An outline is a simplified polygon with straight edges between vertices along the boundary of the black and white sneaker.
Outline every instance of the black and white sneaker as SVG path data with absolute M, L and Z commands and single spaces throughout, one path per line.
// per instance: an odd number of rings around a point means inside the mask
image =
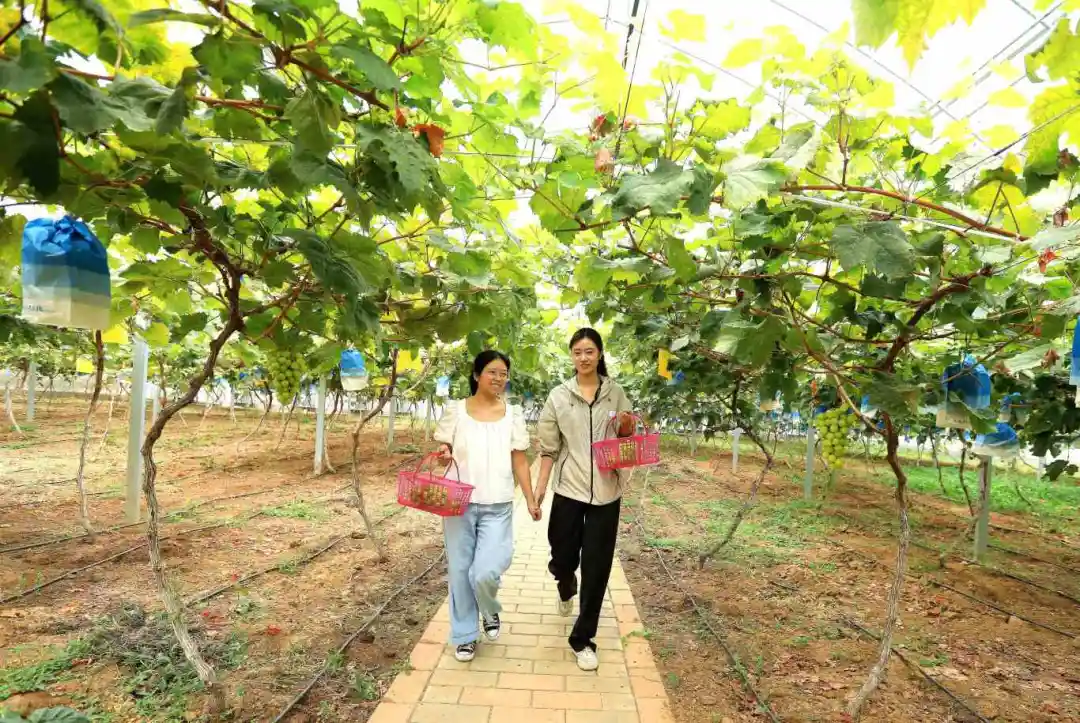
M 486 637 L 489 641 L 494 641 L 498 639 L 501 631 L 501 621 L 499 615 L 495 614 L 489 618 L 485 617 L 483 619 L 483 630 Z
M 469 642 L 457 646 L 455 653 L 456 660 L 460 662 L 471 662 L 475 657 L 477 644 L 474 642 Z

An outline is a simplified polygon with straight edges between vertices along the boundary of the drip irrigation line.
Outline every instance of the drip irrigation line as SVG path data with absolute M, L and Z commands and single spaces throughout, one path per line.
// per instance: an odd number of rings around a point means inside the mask
M 297 482 L 289 482 L 261 490 L 207 499 L 163 516 L 163 519 L 187 514 L 206 505 L 228 500 L 264 494 L 286 487 L 302 484 L 316 477 L 310 474 Z M 0 555 L 7 553 L 47 546 L 92 536 L 88 533 L 83 532 L 19 545 L 0 548 Z M 100 535 L 111 534 L 117 531 L 145 524 L 144 520 L 136 523 L 127 523 L 95 531 L 94 535 Z M 188 478 L 184 477 L 172 480 L 163 480 L 163 484 L 175 482 Z M 32 503 L 23 503 L 24 505 L 38 504 L 42 501 L 36 501 Z M 90 495 L 99 495 L 104 493 L 97 492 Z
M 44 440 L 39 440 L 32 443 L 16 442 L 0 445 L 0 451 L 27 449 L 46 445 L 72 441 L 81 439 L 81 435 L 75 435 L 70 437 L 53 438 Z
M 1005 615 L 1014 617 L 1034 626 L 1070 639 L 1077 639 L 1077 634 L 1028 618 L 1022 614 L 1011 611 L 996 604 L 960 590 L 929 576 L 924 578 L 909 571 L 904 574 L 911 579 L 929 584 L 955 593 L 969 600 L 997 611 Z M 891 574 L 894 569 L 875 558 L 832 538 L 823 538 L 826 542 L 842 549 L 860 558 L 879 566 Z
M 0 604 L 5 604 L 34 594 L 45 588 L 69 578 L 87 570 L 100 566 L 148 546 L 147 540 L 96 562 L 66 572 L 28 589 L 1 599 Z M 170 535 L 159 537 L 160 541 L 171 539 L 203 531 L 229 526 L 245 520 L 230 519 L 225 521 L 174 533 Z M 246 519 L 249 519 L 263 513 L 259 512 Z
M 209 600 L 227 591 L 232 588 L 280 568 L 282 563 L 278 563 L 253 571 L 239 578 L 212 590 L 194 597 L 184 604 L 189 607 Z M 353 535 L 351 531 L 335 537 L 315 551 L 299 559 L 289 561 L 298 566 L 307 564 Z M 375 528 L 399 514 L 406 508 L 400 507 L 385 515 L 374 523 Z M 348 489 L 348 485 L 341 489 Z
M 991 541 L 988 544 L 990 548 L 1000 551 L 1006 554 L 1025 558 L 1072 573 L 1080 575 L 1080 568 L 1072 567 L 1051 561 L 1031 554 L 1026 552 L 1007 547 Z
M 314 477 L 309 477 L 297 482 L 291 482 L 262 490 L 215 498 L 201 501 L 192 506 L 186 507 L 162 516 L 163 521 L 173 517 L 186 515 L 208 504 L 267 493 L 298 484 L 302 484 Z M 0 554 L 28 550 L 92 536 L 84 532 L 47 540 L 0 548 Z M 96 531 L 93 536 L 105 535 L 146 524 L 145 520 L 133 523 L 127 523 Z M 347 489 L 348 485 L 334 489 L 335 493 Z
M 965 710 L 981 723 L 992 723 L 937 680 L 928 674 L 919 666 L 898 650 L 890 645 L 890 653 L 898 657 L 907 667 L 916 672 L 933 686 L 948 696 L 952 702 Z M 880 637 L 851 618 L 842 615 L 841 621 L 847 625 L 876 641 L 881 642 Z
M 1067 571 L 1080 574 L 1080 569 L 1053 562 L 1025 551 L 1005 547 L 991 542 L 990 547 L 1018 557 L 1026 557 L 1037 562 L 1060 568 Z M 1042 539 L 1055 542 L 1068 547 L 1072 547 L 1066 542 L 1039 532 L 998 526 L 991 523 L 992 529 L 1032 535 Z M 846 492 L 861 503 L 885 512 L 892 512 L 886 508 L 862 497 Z M 950 512 L 953 516 L 963 519 L 961 515 Z M 929 495 L 930 498 L 939 499 L 938 495 Z M 950 511 L 942 509 L 943 513 Z
M 781 720 L 757 691 L 744 671 L 737 654 L 731 649 L 725 639 L 715 628 L 710 617 L 702 610 L 695 597 L 686 590 L 672 572 L 659 549 L 646 543 L 644 543 L 653 550 L 663 568 L 676 588 L 691 604 L 694 610 L 725 653 L 729 663 L 739 676 L 745 690 L 754 698 L 760 710 L 766 714 L 773 723 L 782 723 Z M 640 516 L 632 513 L 634 520 L 642 535 L 643 541 L 647 541 L 648 535 Z
M 996 567 L 952 553 L 947 553 L 949 557 L 963 562 L 967 564 L 987 571 L 991 574 L 1013 580 L 1039 590 L 1057 595 L 1071 602 L 1075 605 L 1080 606 L 1080 598 L 1030 579 L 1008 572 Z M 934 553 L 939 556 L 946 554 L 946 550 L 924 543 L 919 542 L 912 538 L 909 543 L 914 547 Z M 865 529 L 866 525 L 853 518 L 833 512 L 839 517 L 856 526 Z
M 283 707 L 270 723 L 280 723 L 326 674 L 330 666 L 330 658 L 342 655 L 352 642 L 371 626 L 392 602 L 402 595 L 407 589 L 428 575 L 435 567 L 441 563 L 445 556 L 445 549 L 420 573 L 405 583 L 389 596 L 361 626 L 346 638 L 328 658 L 318 672 L 313 676 L 299 693 Z
M 1077 634 L 1062 630 L 1050 625 L 1036 621 L 1021 614 L 1013 612 L 970 594 L 964 592 L 931 578 L 921 578 L 910 572 L 906 572 L 907 577 L 917 580 L 924 580 L 930 584 L 956 593 L 972 601 L 998 611 L 1004 614 L 1013 616 L 1036 627 L 1073 639 L 1080 638 Z M 892 568 L 876 559 L 829 537 L 822 537 L 825 541 L 882 567 L 892 573 Z M 938 549 L 910 540 L 913 546 L 941 553 Z M 842 519 L 861 527 L 866 527 L 854 519 L 838 514 Z M 1049 588 L 1043 588 L 1036 583 L 1024 581 L 1047 591 L 1063 594 Z M 694 522 L 681 508 L 675 505 L 675 509 L 679 510 L 689 521 Z M 965 560 L 966 561 L 994 572 L 993 568 Z M 720 481 L 730 492 L 734 490 Z M 667 498 L 662 492 L 658 492 L 663 497 Z

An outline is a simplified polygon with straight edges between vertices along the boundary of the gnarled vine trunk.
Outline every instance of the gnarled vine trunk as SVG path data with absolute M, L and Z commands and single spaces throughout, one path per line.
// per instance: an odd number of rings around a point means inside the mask
M 187 391 L 165 406 L 154 420 L 146 434 L 142 447 L 144 466 L 143 490 L 148 512 L 147 535 L 150 561 L 155 581 L 165 606 L 170 625 L 186 658 L 205 687 L 210 698 L 209 713 L 215 718 L 224 714 L 227 708 L 226 695 L 213 667 L 203 656 L 184 619 L 184 603 L 169 581 L 161 550 L 159 529 L 162 517 L 156 494 L 157 467 L 154 457 L 154 448 L 168 422 L 193 402 L 213 372 L 222 349 L 231 336 L 243 327 L 243 318 L 240 311 L 241 272 L 219 251 L 213 248 L 212 242 L 208 238 L 203 241 L 219 270 L 225 283 L 225 296 L 228 303 L 228 316 L 223 327 L 209 344 L 208 355 L 199 372 L 189 379 Z M 189 211 L 194 226 L 202 223 L 194 211 Z
M 379 414 L 393 395 L 397 381 L 397 349 L 391 353 L 391 374 L 387 385 L 379 397 L 373 409 L 363 416 L 351 433 L 351 450 L 350 454 L 351 470 L 351 483 L 360 514 L 364 522 L 367 533 L 374 543 L 379 561 L 387 560 L 386 550 L 376 531 L 375 526 L 367 511 L 363 495 L 358 466 L 358 452 L 360 435 L 365 425 Z
M 78 514 L 79 522 L 88 536 L 92 539 L 94 532 L 89 513 L 88 500 L 86 493 L 84 472 L 91 431 L 93 417 L 101 393 L 104 371 L 104 349 L 101 331 L 94 331 L 95 353 L 95 372 L 93 389 L 85 418 L 79 452 L 79 459 L 76 478 L 76 484 L 78 503 Z
M 906 571 L 907 556 L 910 540 L 910 528 L 906 496 L 907 477 L 901 466 L 898 455 L 899 435 L 890 418 L 885 416 L 887 455 L 887 461 L 897 481 L 895 496 L 900 527 L 900 537 L 898 542 L 896 564 L 886 603 L 886 617 L 881 633 L 878 657 L 865 682 L 848 707 L 847 712 L 853 719 L 858 720 L 865 703 L 884 679 L 891 650 L 892 638 L 899 615 L 901 597 Z

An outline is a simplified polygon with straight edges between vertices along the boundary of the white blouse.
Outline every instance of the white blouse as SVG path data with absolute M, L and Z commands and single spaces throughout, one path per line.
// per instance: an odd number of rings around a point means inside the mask
M 456 466 L 452 464 L 446 474 L 447 478 L 459 480 L 474 487 L 470 502 L 477 504 L 496 504 L 512 502 L 514 497 L 514 483 L 511 459 L 511 451 L 526 451 L 530 444 L 523 411 L 519 406 L 507 405 L 506 413 L 501 420 L 488 422 L 475 420 L 467 413 L 466 400 L 457 400 L 447 404 L 436 428 L 434 440 L 451 445 Z

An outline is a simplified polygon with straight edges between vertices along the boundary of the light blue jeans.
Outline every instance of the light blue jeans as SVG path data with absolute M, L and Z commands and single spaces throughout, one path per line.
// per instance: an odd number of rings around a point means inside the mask
M 500 613 L 502 609 L 497 597 L 502 575 L 511 565 L 513 556 L 512 502 L 488 505 L 469 504 L 464 515 L 444 518 L 444 538 L 448 561 L 451 634 L 451 644 L 456 645 L 477 641 L 479 637 L 479 615 L 490 617 Z

